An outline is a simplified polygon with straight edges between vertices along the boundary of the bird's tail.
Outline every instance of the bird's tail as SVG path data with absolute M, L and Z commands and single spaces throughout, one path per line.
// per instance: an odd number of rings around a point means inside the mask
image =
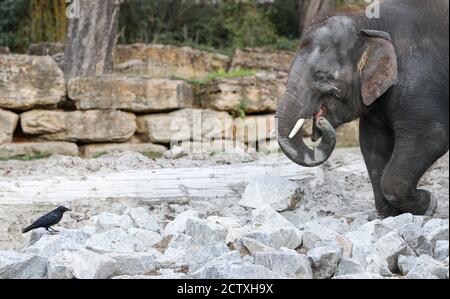
M 32 230 L 34 228 L 31 226 L 28 227 L 23 229 L 22 232 L 22 233 L 26 233 Z

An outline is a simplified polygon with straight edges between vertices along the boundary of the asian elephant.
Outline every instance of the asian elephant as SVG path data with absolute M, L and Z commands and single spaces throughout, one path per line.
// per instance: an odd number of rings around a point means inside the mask
M 303 37 L 299 49 L 290 69 L 286 91 L 277 108 L 278 141 L 283 152 L 293 161 L 303 166 L 312 167 L 322 164 L 329 158 L 336 144 L 335 128 L 360 117 L 360 139 L 361 149 L 373 187 L 376 209 L 380 217 L 396 216 L 402 213 L 411 213 L 417 215 L 432 215 L 436 212 L 437 202 L 430 192 L 417 188 L 418 181 L 432 164 L 449 150 L 449 29 L 448 25 L 449 0 L 386 0 L 381 2 L 379 18 L 368 18 L 364 12 L 336 15 L 310 27 Z M 305 145 L 301 133 L 304 120 L 314 118 L 312 141 L 321 141 L 315 150 Z

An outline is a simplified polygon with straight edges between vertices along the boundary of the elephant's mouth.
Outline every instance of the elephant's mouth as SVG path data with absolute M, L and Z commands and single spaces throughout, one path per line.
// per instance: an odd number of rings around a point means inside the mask
M 318 147 L 312 148 L 304 143 L 302 131 L 303 132 L 306 119 L 304 118 L 299 119 L 294 123 L 290 120 L 291 126 L 285 122 L 286 118 L 280 119 L 278 131 L 279 131 L 279 143 L 281 148 L 288 157 L 295 162 L 303 166 L 310 167 L 318 166 L 326 161 L 329 157 L 334 149 L 336 142 L 336 137 L 334 128 L 326 117 L 328 113 L 326 107 L 322 106 L 316 112 L 312 114 L 313 122 L 313 132 L 312 141 L 315 142 L 321 139 Z
M 325 106 L 321 106 L 318 110 L 318 111 L 314 113 L 312 117 L 313 121 L 313 126 L 312 131 L 313 133 L 311 139 L 313 142 L 317 142 L 321 137 L 322 134 L 317 125 L 317 121 L 321 118 L 326 118 L 327 114 L 327 109 Z M 289 135 L 289 139 L 292 139 L 298 135 L 302 130 L 306 120 L 305 118 L 300 118 L 302 119 L 299 119 Z

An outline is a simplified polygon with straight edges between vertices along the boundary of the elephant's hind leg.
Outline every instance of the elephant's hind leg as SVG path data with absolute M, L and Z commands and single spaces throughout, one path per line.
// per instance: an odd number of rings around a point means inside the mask
M 436 200 L 432 198 L 431 193 L 425 190 L 417 189 L 417 185 L 420 179 L 427 170 L 441 157 L 448 151 L 448 140 L 441 134 L 446 134 L 444 130 L 433 130 L 433 128 L 422 128 L 423 134 L 417 132 L 412 132 L 412 128 L 396 130 L 395 148 L 391 159 L 387 166 L 382 178 L 381 186 L 384 197 L 388 200 L 389 204 L 395 207 L 405 213 L 411 213 L 415 215 L 426 215 L 434 213 L 437 205 Z M 437 132 L 437 134 L 430 134 L 430 132 Z

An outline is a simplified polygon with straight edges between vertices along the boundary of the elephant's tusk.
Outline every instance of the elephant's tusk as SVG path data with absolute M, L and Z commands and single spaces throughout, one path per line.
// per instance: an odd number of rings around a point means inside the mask
M 291 139 L 295 137 L 302 128 L 305 122 L 305 119 L 299 119 L 289 136 L 289 139 Z

